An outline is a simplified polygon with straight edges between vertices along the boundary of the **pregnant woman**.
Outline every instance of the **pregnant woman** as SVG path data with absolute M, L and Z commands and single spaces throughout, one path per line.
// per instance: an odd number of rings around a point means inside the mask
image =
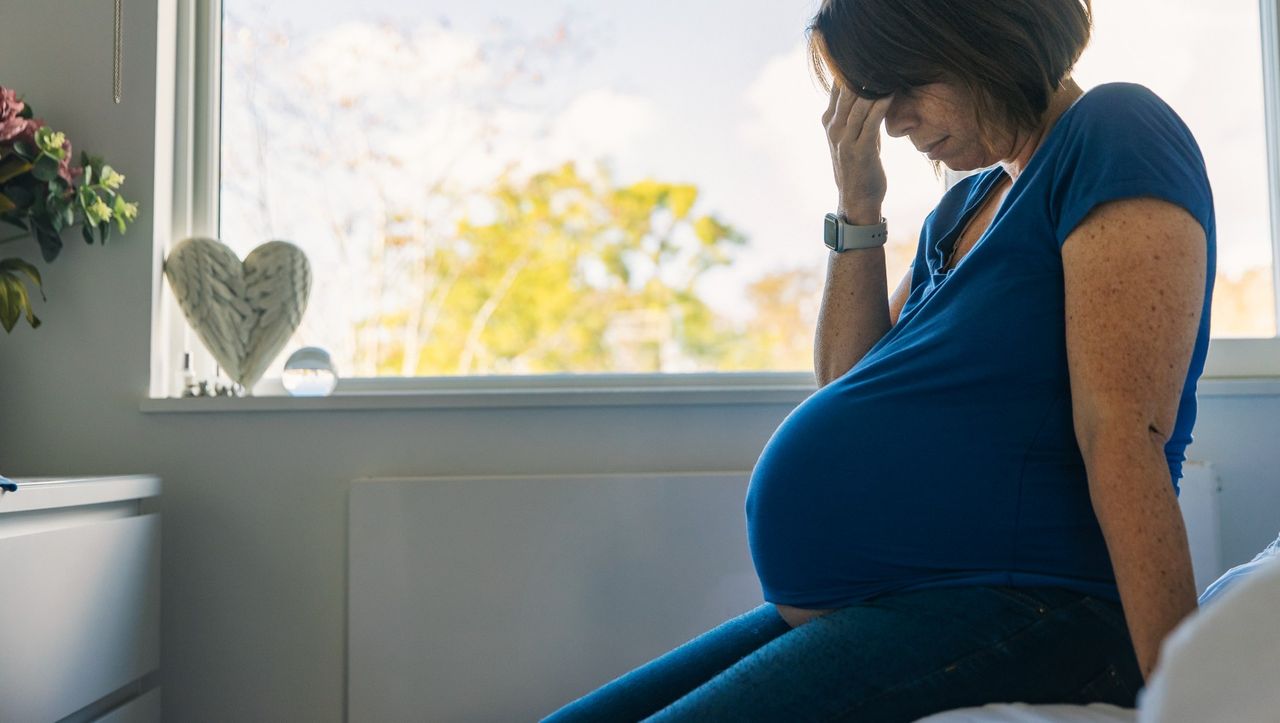
M 1215 254 L 1215 222 L 1211 191 L 1198 144 L 1176 112 L 1143 85 L 1110 82 L 1083 92 L 1069 74 L 1090 38 L 1089 0 L 825 0 L 808 29 L 812 58 L 820 77 L 834 76 L 823 122 L 831 150 L 839 207 L 827 220 L 828 271 L 814 349 L 819 389 L 783 420 L 757 461 L 746 497 L 747 539 L 766 602 L 566 706 L 548 721 L 907 721 L 948 709 L 1002 701 L 1133 704 L 1168 632 L 1197 606 L 1187 542 L 1175 491 L 1196 413 L 1195 387 L 1206 356 Z M 880 124 L 936 162 L 956 170 L 984 169 L 949 188 L 923 224 L 914 263 L 890 296 L 886 282 L 882 204 L 888 184 L 879 156 Z

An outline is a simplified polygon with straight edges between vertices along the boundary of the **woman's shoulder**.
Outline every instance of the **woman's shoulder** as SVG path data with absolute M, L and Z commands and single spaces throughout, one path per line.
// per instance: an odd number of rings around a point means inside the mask
M 1115 156 L 1117 163 L 1121 158 L 1177 156 L 1188 162 L 1203 164 L 1202 154 L 1189 127 L 1177 112 L 1161 97 L 1145 85 L 1131 82 L 1109 82 L 1091 88 L 1075 101 L 1061 119 L 1062 131 L 1054 133 L 1058 150 L 1065 158 L 1093 163 L 1099 156 Z
M 1118 102 L 1148 102 L 1157 101 L 1164 103 L 1157 94 L 1148 87 L 1140 83 L 1124 81 L 1114 81 L 1097 85 L 1084 92 L 1079 101 L 1083 106 L 1087 101 L 1091 104 L 1104 104 Z
M 1118 127 L 1131 126 L 1136 123 L 1145 124 L 1157 119 L 1172 121 L 1178 126 L 1186 128 L 1181 118 L 1167 102 L 1147 86 L 1133 82 L 1116 81 L 1100 84 L 1084 92 L 1068 110 L 1069 126 L 1081 130 L 1098 127 Z

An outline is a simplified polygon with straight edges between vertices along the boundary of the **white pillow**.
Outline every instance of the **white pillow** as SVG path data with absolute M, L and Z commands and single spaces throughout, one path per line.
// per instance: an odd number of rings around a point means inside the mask
M 1138 698 L 1138 723 L 1274 723 L 1280 721 L 1280 683 L 1277 678 L 1280 662 L 1280 556 L 1258 556 L 1246 577 L 1236 575 L 1230 588 L 1210 597 L 1211 604 L 1185 619 L 1163 642 L 1159 665 Z
M 1267 561 L 1280 555 L 1280 536 L 1249 562 L 1233 567 L 1208 586 L 1199 597 L 1199 605 L 1203 607 L 1211 602 L 1228 589 L 1236 584 L 1245 577 L 1254 573 Z

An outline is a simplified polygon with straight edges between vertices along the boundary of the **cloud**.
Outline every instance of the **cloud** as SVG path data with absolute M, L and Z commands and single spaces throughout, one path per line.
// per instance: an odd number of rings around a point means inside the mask
M 743 91 L 744 116 L 735 129 L 741 143 L 752 150 L 751 180 L 764 191 L 740 190 L 744 198 L 767 198 L 735 212 L 734 219 L 757 234 L 752 253 L 741 262 L 744 270 L 757 275 L 782 266 L 824 264 L 826 256 L 821 240 L 822 216 L 837 209 L 838 195 L 826 132 L 821 120 L 830 100 L 811 70 L 803 40 L 784 52 L 768 59 Z M 905 138 L 890 138 L 881 128 L 881 158 L 889 184 L 882 209 L 888 221 L 892 250 L 889 273 L 895 284 L 917 244 L 922 222 L 942 195 L 943 187 L 926 161 Z
M 804 43 L 800 42 L 788 51 L 769 60 L 745 92 L 745 100 L 752 114 L 740 124 L 739 133 L 744 142 L 755 145 L 773 165 L 779 180 L 778 191 L 790 195 L 796 204 L 808 207 L 819 201 L 833 211 L 839 198 L 825 129 L 820 121 L 830 98 L 812 75 Z M 913 244 L 924 218 L 940 198 L 942 187 L 924 158 L 906 138 L 890 138 L 881 126 L 881 158 L 888 180 L 888 190 L 883 207 L 885 216 L 897 222 L 893 235 L 906 234 Z
M 530 165 L 535 167 L 540 163 L 543 167 L 571 160 L 577 162 L 580 167 L 588 165 L 599 158 L 629 155 L 658 129 L 661 115 L 655 103 L 648 98 L 623 93 L 607 88 L 597 88 L 583 92 L 571 100 L 564 109 L 550 120 L 546 139 L 532 150 Z

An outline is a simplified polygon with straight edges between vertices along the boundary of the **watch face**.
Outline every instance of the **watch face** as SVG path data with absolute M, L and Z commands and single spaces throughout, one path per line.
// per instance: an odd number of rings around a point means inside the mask
M 824 241 L 825 245 L 833 250 L 838 250 L 838 235 L 839 231 L 838 224 L 838 220 L 835 214 L 829 213 L 825 215 L 824 224 Z

